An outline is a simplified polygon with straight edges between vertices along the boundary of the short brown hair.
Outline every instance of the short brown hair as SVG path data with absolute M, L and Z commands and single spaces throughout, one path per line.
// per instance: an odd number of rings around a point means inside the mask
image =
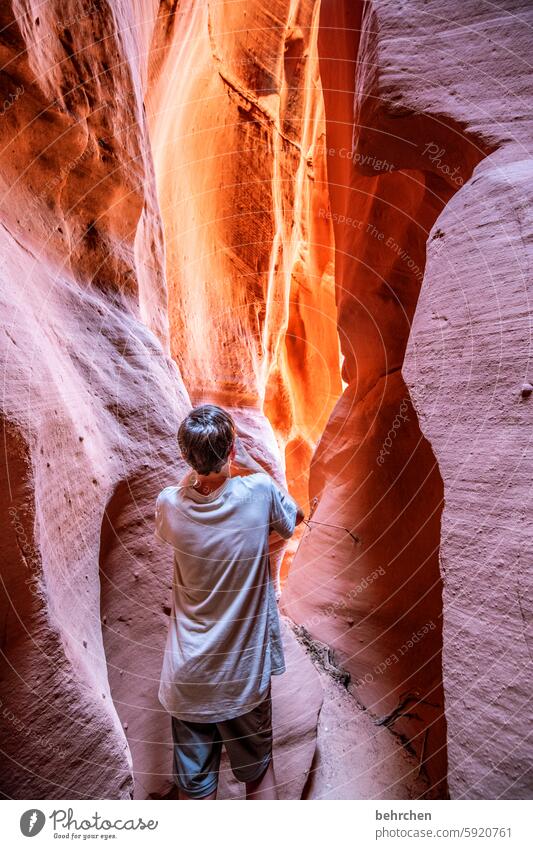
M 214 405 L 202 405 L 192 410 L 181 423 L 178 432 L 178 442 L 183 458 L 198 474 L 206 475 L 212 472 L 218 473 L 227 460 L 235 440 L 236 431 L 235 424 L 231 416 L 223 409 Z

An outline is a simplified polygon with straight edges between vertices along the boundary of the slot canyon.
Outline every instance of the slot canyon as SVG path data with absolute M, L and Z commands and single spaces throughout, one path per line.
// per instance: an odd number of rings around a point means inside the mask
M 273 679 L 276 773 L 281 799 L 530 798 L 533 788 L 530 681 L 533 643 L 531 456 L 533 369 L 531 364 L 532 138 L 530 115 L 532 4 L 526 1 L 438 0 L 80 0 L 10 0 L 0 5 L 1 87 L 0 303 L 2 364 L 0 790 L 5 799 L 168 799 L 172 789 L 170 719 L 156 698 L 171 600 L 171 555 L 154 537 L 154 499 L 186 472 L 176 441 L 178 423 L 194 405 L 213 401 L 229 410 L 250 453 L 303 505 L 309 518 L 277 558 L 287 673 Z M 219 798 L 239 798 L 241 790 L 223 761 Z

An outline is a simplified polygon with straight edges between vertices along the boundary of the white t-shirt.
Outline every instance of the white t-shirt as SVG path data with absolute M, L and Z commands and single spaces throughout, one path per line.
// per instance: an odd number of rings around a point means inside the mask
M 159 700 L 166 710 L 178 718 L 191 721 L 220 721 L 242 715 L 255 707 L 266 696 L 271 675 L 286 671 L 275 592 L 269 569 L 268 540 L 270 527 L 287 540 L 294 532 L 297 510 L 295 502 L 280 491 L 267 473 L 256 473 L 248 476 L 228 478 L 222 486 L 208 495 L 203 495 L 189 485 L 171 486 L 162 491 L 156 501 L 156 537 L 174 547 L 174 570 L 172 607 L 159 690 Z

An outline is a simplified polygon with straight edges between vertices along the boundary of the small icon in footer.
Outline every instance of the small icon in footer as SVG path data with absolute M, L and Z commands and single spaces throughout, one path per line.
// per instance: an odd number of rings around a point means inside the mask
M 37 835 L 42 829 L 46 820 L 45 814 L 40 809 L 29 809 L 23 813 L 20 819 L 20 828 L 23 835 L 29 837 Z

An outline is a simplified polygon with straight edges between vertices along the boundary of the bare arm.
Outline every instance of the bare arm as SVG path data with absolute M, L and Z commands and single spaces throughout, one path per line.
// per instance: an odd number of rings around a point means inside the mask
M 281 593 L 279 569 L 280 565 L 280 556 L 288 541 L 277 533 L 271 525 L 268 542 L 270 558 L 270 570 L 273 583 L 275 590 L 276 598 L 279 600 Z M 237 437 L 235 443 L 235 455 L 232 460 L 232 465 L 236 470 L 236 474 L 250 474 L 258 472 L 269 474 L 259 463 L 252 458 L 244 446 L 241 439 Z M 300 524 L 304 518 L 304 511 L 295 501 L 289 493 L 272 478 L 275 486 L 295 503 L 297 508 L 296 525 Z
M 231 464 L 237 469 L 238 474 L 250 474 L 258 472 L 269 474 L 259 463 L 252 458 L 244 446 L 240 437 L 236 437 L 235 444 L 235 456 Z M 297 510 L 296 525 L 298 525 L 303 521 L 305 514 L 301 506 L 297 504 Z M 295 500 L 287 491 L 283 486 L 274 481 L 277 488 L 294 501 Z M 276 539 L 280 539 L 277 534 L 275 534 Z M 278 548 L 282 547 L 280 542 Z

